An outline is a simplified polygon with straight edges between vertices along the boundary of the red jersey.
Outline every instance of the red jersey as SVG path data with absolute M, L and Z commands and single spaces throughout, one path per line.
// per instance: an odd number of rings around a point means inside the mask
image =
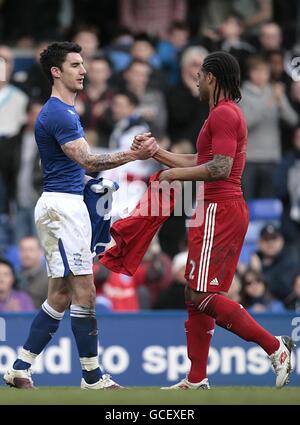
M 245 118 L 239 107 L 231 100 L 222 99 L 216 106 L 211 109 L 208 117 L 200 131 L 197 141 L 197 154 L 198 152 L 197 164 L 202 165 L 212 160 L 214 155 L 222 155 L 234 158 L 230 176 L 226 179 L 217 181 L 204 183 L 204 192 L 205 200 L 212 201 L 231 199 L 242 196 L 241 183 L 241 179 L 245 164 L 246 158 L 247 136 L 247 126 Z

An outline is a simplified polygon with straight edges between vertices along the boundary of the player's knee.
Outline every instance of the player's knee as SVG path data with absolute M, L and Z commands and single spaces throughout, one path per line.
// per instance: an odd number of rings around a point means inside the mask
M 84 286 L 79 290 L 78 290 L 73 294 L 72 301 L 73 304 L 84 305 L 89 307 L 93 307 L 95 306 L 96 296 L 96 291 L 94 285 L 87 285 L 85 288 Z
M 198 292 L 190 288 L 188 289 L 190 289 L 189 293 L 190 299 L 195 306 L 198 306 L 208 294 L 209 293 L 202 292 Z
M 191 298 L 189 285 L 187 284 L 186 283 L 184 292 L 185 298 L 185 302 L 191 302 Z
M 71 295 L 69 291 L 63 291 L 65 290 L 61 291 L 53 292 L 50 294 L 48 294 L 48 301 L 52 308 L 59 312 L 63 312 L 70 306 L 72 299 Z

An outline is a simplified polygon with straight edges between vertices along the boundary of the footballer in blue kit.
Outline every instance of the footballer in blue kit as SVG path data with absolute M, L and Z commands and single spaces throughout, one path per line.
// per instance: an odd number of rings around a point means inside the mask
M 31 365 L 45 347 L 57 330 L 66 310 L 70 307 L 71 324 L 77 347 L 82 371 L 81 389 L 115 389 L 122 388 L 99 366 L 98 353 L 98 329 L 95 314 L 95 289 L 92 271 L 91 239 L 92 235 L 90 218 L 86 205 L 83 200 L 84 178 L 85 174 L 114 168 L 135 160 L 147 159 L 155 155 L 158 149 L 155 139 L 150 137 L 141 149 L 98 155 L 92 154 L 87 143 L 82 126 L 74 105 L 77 92 L 83 89 L 83 83 L 86 72 L 81 55 L 81 47 L 74 42 L 51 43 L 41 54 L 40 59 L 42 68 L 52 85 L 51 96 L 38 115 L 35 127 L 35 136 L 41 159 L 43 173 L 44 189 L 35 209 L 35 220 L 39 237 L 45 253 L 49 280 L 48 287 L 48 296 L 32 323 L 28 337 L 11 369 L 5 373 L 4 379 L 7 384 L 16 388 L 34 388 L 31 376 Z

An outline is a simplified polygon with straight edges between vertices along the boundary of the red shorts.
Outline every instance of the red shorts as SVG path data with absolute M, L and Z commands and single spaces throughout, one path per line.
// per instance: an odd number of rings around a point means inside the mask
M 185 273 L 185 277 L 190 287 L 195 290 L 201 292 L 227 292 L 230 288 L 239 258 L 249 221 L 248 208 L 244 198 L 239 199 L 218 201 L 214 203 L 206 201 L 204 203 L 204 220 L 200 227 L 190 227 L 188 236 L 189 248 L 188 260 Z

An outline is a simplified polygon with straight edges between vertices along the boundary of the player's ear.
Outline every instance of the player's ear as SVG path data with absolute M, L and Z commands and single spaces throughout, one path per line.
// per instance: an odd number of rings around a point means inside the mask
M 213 84 L 215 80 L 215 79 L 214 75 L 210 72 L 208 72 L 207 75 L 207 80 L 209 84 Z
M 51 67 L 51 72 L 52 76 L 55 80 L 55 78 L 60 78 L 61 72 L 60 68 L 58 67 Z

